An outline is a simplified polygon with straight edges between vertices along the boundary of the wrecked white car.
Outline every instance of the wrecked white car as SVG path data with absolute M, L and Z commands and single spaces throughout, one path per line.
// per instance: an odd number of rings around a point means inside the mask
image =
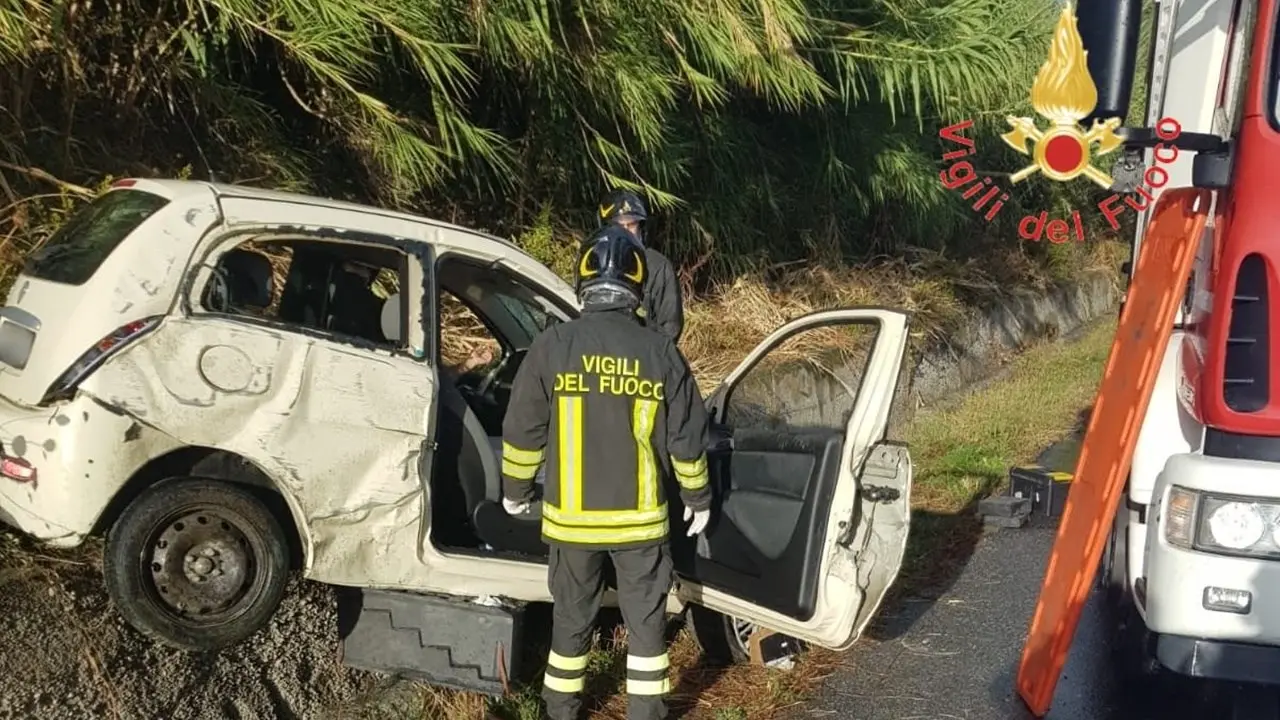
M 275 611 L 293 567 L 314 581 L 360 589 L 355 625 L 344 629 L 347 664 L 415 675 L 434 682 L 493 692 L 512 664 L 525 603 L 550 601 L 538 519 L 509 517 L 500 507 L 499 435 L 512 379 L 531 340 L 548 325 L 576 317 L 572 288 L 514 244 L 449 224 L 352 204 L 243 187 L 184 181 L 124 180 L 82 210 L 29 259 L 0 312 L 0 521 L 53 546 L 72 547 L 94 534 L 106 533 L 105 583 L 126 621 L 149 637 L 180 648 L 210 650 L 238 642 L 264 626 Z M 790 322 L 760 344 L 708 400 L 717 431 L 709 457 L 719 506 L 711 527 L 698 541 L 676 538 L 678 581 L 670 610 L 691 609 L 703 647 L 722 657 L 745 658 L 744 628 L 754 624 L 838 650 L 853 644 L 898 573 L 908 534 L 911 462 L 905 446 L 884 439 L 907 340 L 906 315 L 893 309 L 861 308 L 816 313 Z M 476 367 L 449 368 L 443 361 L 445 307 L 464 309 L 494 348 Z

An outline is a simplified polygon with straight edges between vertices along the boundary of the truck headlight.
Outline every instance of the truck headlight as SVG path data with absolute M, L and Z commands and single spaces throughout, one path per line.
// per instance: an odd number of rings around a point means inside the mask
M 1215 495 L 1175 486 L 1170 489 L 1165 514 L 1165 538 L 1171 545 L 1222 554 L 1259 556 L 1280 558 L 1280 500 L 1264 499 L 1235 496 Z
M 1208 532 L 1205 541 L 1233 550 L 1244 550 L 1258 543 L 1266 532 L 1268 524 L 1257 504 L 1234 501 L 1222 501 L 1212 498 L 1205 498 L 1205 528 Z

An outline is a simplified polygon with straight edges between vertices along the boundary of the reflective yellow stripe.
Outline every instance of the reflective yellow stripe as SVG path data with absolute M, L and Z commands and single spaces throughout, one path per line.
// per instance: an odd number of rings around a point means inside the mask
M 658 507 L 647 510 L 624 511 L 620 510 L 582 510 L 572 512 L 547 504 L 543 505 L 543 516 L 552 522 L 563 525 L 572 525 L 600 527 L 632 526 L 636 525 L 660 523 L 668 518 L 668 508 L 665 503 Z
M 519 464 L 504 458 L 502 464 L 502 473 L 505 475 L 517 480 L 532 480 L 536 477 L 539 465 L 527 465 Z
M 672 457 L 673 468 L 679 483 L 686 490 L 698 490 L 708 485 L 709 481 L 706 456 L 703 454 L 693 461 L 682 461 L 676 458 Z
M 553 650 L 549 652 L 548 661 L 548 665 L 560 670 L 568 672 L 579 672 L 585 670 L 588 664 L 588 656 L 584 655 L 573 657 L 562 656 Z
M 574 513 L 582 509 L 582 457 L 583 441 L 582 415 L 583 397 L 563 395 L 558 398 L 559 471 L 559 506 Z
M 665 678 L 661 680 L 634 680 L 628 679 L 626 683 L 626 693 L 632 695 L 644 695 L 649 696 L 666 694 L 670 692 L 670 680 Z
M 522 449 L 504 441 L 502 455 L 504 461 L 510 461 L 517 464 L 531 466 L 536 466 L 541 464 L 544 459 L 544 450 L 528 450 Z
M 648 657 L 628 655 L 626 666 L 628 670 L 632 670 L 640 672 L 653 672 L 665 670 L 669 668 L 669 656 L 666 652 L 658 656 Z
M 549 519 L 544 511 L 542 531 L 547 538 L 565 543 L 589 545 L 626 544 L 665 539 L 669 531 L 669 521 L 665 517 L 660 523 L 627 527 L 576 527 L 560 525 Z
M 572 694 L 582 692 L 585 687 L 585 677 L 580 677 L 573 679 L 566 679 L 557 677 L 549 674 L 544 674 L 544 687 L 553 691 L 568 694 Z
M 643 510 L 654 508 L 658 505 L 658 477 L 656 460 L 652 443 L 652 439 L 658 407 L 658 401 L 636 399 L 633 403 L 632 427 L 637 451 L 637 477 L 638 487 L 637 491 L 638 509 Z

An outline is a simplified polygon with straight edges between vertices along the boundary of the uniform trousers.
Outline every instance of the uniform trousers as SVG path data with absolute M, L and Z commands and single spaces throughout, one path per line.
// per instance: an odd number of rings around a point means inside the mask
M 590 640 L 605 589 L 604 574 L 606 560 L 611 560 L 616 573 L 618 601 L 628 632 L 627 678 L 628 720 L 662 720 L 667 717 L 666 696 L 670 688 L 668 673 L 669 661 L 665 637 L 667 596 L 673 581 L 672 561 L 665 543 L 646 547 L 604 550 L 568 546 L 552 543 L 550 547 L 548 574 L 549 588 L 554 600 L 552 640 L 542 694 L 551 720 L 580 720 Z

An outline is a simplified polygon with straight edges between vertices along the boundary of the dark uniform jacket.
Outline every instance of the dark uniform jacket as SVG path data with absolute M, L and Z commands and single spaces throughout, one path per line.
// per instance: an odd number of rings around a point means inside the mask
M 673 265 L 666 257 L 656 250 L 646 246 L 645 251 L 645 258 L 648 270 L 643 290 L 643 302 L 638 312 L 645 321 L 646 326 L 658 330 L 669 337 L 675 342 L 679 342 L 683 329 L 683 312 L 680 285 Z
M 624 308 L 587 311 L 579 319 L 549 328 L 535 339 L 515 378 L 503 428 L 503 485 L 506 498 L 530 502 L 534 496 L 534 478 L 541 463 L 546 463 L 542 532 L 547 543 L 607 549 L 641 547 L 665 542 L 669 531 L 669 515 L 663 479 L 675 475 L 684 504 L 695 511 L 709 508 L 711 497 L 705 452 L 708 439 L 708 421 L 704 403 L 688 365 L 670 338 L 642 325 Z

